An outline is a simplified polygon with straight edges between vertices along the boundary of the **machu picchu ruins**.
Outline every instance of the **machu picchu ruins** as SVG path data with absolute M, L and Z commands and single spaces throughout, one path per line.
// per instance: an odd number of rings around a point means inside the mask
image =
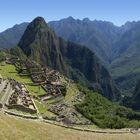
M 23 61 L 18 58 L 6 58 L 5 65 L 3 62 L 3 66 L 8 65 L 14 66 L 17 73 L 20 77 L 30 77 L 33 82 L 29 84 L 31 86 L 38 86 L 38 93 L 41 89 L 45 90 L 43 94 L 36 96 L 38 95 L 32 94 L 32 90 L 28 91 L 28 83 L 23 83 L 11 78 L 11 77 L 6 79 L 2 78 L 2 75 L 0 81 L 0 96 L 1 98 L 0 107 L 11 111 L 15 111 L 15 110 L 31 114 L 40 114 L 38 108 L 37 104 L 46 104 L 49 112 L 53 114 L 49 118 L 47 114 L 42 114 L 44 119 L 48 118 L 55 121 L 62 122 L 66 124 L 91 124 L 89 123 L 91 122 L 86 119 L 72 107 L 69 103 L 64 101 L 64 99 L 67 94 L 67 83 L 72 82 L 69 80 L 64 78 L 59 72 L 48 67 L 45 67 L 31 60 Z M 4 97 L 1 96 L 4 95 Z M 72 99 L 75 100 L 75 98 Z
M 12 93 L 6 105 L 8 109 L 14 109 L 14 108 L 18 110 L 20 110 L 26 112 L 33 113 L 37 113 L 37 110 L 35 105 L 30 95 L 28 90 L 26 89 L 24 85 L 18 82 L 13 79 L 9 79 L 9 81 L 11 85 L 14 90 L 14 91 L 13 95 Z
M 90 121 L 84 117 L 72 107 L 70 105 L 63 102 L 61 104 L 59 103 L 54 104 L 56 105 L 51 105 L 49 108 L 50 111 L 57 115 L 55 119 L 59 122 L 61 122 L 61 121 L 65 123 L 66 124 L 72 125 L 73 124 L 82 125 L 86 125 L 91 124 L 91 121 Z
M 24 85 L 18 82 L 13 79 L 0 79 L 0 89 L 1 89 L 0 94 L 1 98 L 0 101 L 1 107 L 3 107 L 5 109 L 16 109 L 24 112 L 31 113 L 37 113 L 37 110 L 33 101 L 28 91 Z

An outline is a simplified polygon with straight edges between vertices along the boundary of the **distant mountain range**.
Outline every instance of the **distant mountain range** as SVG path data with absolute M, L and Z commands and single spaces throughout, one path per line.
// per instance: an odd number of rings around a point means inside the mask
M 21 38 L 24 32 L 27 27 L 28 23 L 24 23 L 20 24 L 17 24 L 11 28 L 8 29 L 3 32 L 0 33 L 0 48 L 2 49 L 14 47 L 16 44 L 17 46 L 17 44 Z
M 48 23 L 48 26 L 52 28 L 56 33 L 59 36 L 67 40 L 86 46 L 96 54 L 106 66 L 109 69 L 117 84 L 123 91 L 128 92 L 132 92 L 137 82 L 140 78 L 140 64 L 138 63 L 140 60 L 139 49 L 140 51 L 140 22 L 128 22 L 122 26 L 120 27 L 116 26 L 112 23 L 104 21 L 98 21 L 96 20 L 92 21 L 87 18 L 83 19 L 84 20 L 75 19 L 71 17 L 66 18 L 59 21 L 53 21 Z M 7 30 L 4 32 L 0 33 L 0 47 L 3 48 L 8 48 L 14 46 L 16 46 L 24 32 L 28 24 L 29 23 L 22 23 L 24 24 L 17 25 L 12 28 Z
M 134 88 L 137 82 L 140 78 L 140 54 L 139 56 L 140 48 L 140 22 L 134 22 L 130 23 L 127 23 L 125 29 L 127 26 L 128 30 L 126 31 L 125 31 L 121 38 L 114 44 L 113 52 L 112 56 L 114 56 L 111 64 L 110 69 L 120 87 L 123 89 L 129 90 L 131 88 L 132 90 L 130 91 L 134 90 Z
M 71 17 L 68 17 L 68 18 L 60 20 L 61 21 L 53 21 L 49 23 L 50 27 L 60 36 L 68 40 L 79 43 L 85 45 L 97 54 L 103 62 L 108 63 L 109 63 L 111 54 L 111 47 L 113 44 L 113 43 L 117 41 L 121 33 L 120 28 L 116 26 L 109 22 L 94 20 L 96 21 L 91 21 L 87 18 L 86 18 L 82 20 L 75 19 Z
M 116 82 L 119 87 L 125 92 L 132 92 L 137 82 L 140 78 L 140 65 L 138 62 L 140 61 L 140 57 L 139 52 L 140 48 L 139 43 L 140 45 L 140 27 L 140 22 L 128 22 L 122 26 L 118 27 L 109 22 L 103 21 L 96 21 L 98 20 L 91 21 L 87 18 L 82 20 L 76 20 L 71 17 L 69 17 L 69 18 L 51 22 L 49 24 L 54 31 L 60 36 L 68 40 L 74 41 L 74 42 L 78 43 L 83 44 L 95 52 L 110 71 Z

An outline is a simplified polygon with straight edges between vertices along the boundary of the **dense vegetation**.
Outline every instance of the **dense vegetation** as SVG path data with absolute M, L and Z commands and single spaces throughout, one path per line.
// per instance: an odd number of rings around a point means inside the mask
M 4 60 L 5 60 L 6 56 L 6 53 L 2 51 L 0 51 L 0 62 Z
M 84 92 L 85 94 L 85 98 L 83 102 L 81 103 L 76 104 L 75 106 L 78 111 L 86 117 L 90 119 L 91 121 L 97 125 L 102 128 L 116 128 L 133 127 L 140 127 L 140 122 L 138 121 L 140 118 L 140 113 L 135 112 L 132 110 L 111 102 L 97 93 L 86 89 L 79 86 L 80 91 Z

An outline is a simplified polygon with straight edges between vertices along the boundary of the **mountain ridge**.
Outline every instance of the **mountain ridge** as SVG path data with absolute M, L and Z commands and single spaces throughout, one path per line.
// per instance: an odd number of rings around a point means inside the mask
M 6 30 L 0 33 L 0 47 L 1 49 L 5 49 L 10 48 L 16 46 L 18 42 L 22 36 L 28 24 L 29 23 L 24 22 L 24 23 L 14 25 L 13 27 Z

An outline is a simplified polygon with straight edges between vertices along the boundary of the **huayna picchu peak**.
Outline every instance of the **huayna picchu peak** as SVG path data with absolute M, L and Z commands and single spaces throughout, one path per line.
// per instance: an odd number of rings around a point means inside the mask
M 45 21 L 42 17 L 38 17 L 32 21 L 27 27 L 18 45 L 23 51 L 27 56 L 29 58 L 43 65 L 45 65 L 57 70 L 66 75 L 67 77 L 72 79 L 85 85 L 87 85 L 93 89 L 99 90 L 101 94 L 111 100 L 119 100 L 120 98 L 120 93 L 118 89 L 116 87 L 109 73 L 105 67 L 100 63 L 100 61 L 93 52 L 88 49 L 87 47 L 83 46 L 67 41 L 66 41 L 59 37 L 57 37 L 55 33 L 50 29 Z
M 39 16 L 35 18 L 32 23 L 36 24 L 37 25 L 42 24 L 46 24 L 46 22 L 44 18 Z
M 18 45 L 19 45 L 22 50 L 23 50 L 25 54 L 34 60 L 35 60 L 40 63 L 42 63 L 56 69 L 60 70 L 61 72 L 65 70 L 64 64 L 62 60 L 62 55 L 61 57 L 60 49 L 58 45 L 59 44 L 59 40 L 56 36 L 54 32 L 50 30 L 45 21 L 42 17 L 38 17 L 32 21 L 27 27 L 27 28 L 20 41 Z

